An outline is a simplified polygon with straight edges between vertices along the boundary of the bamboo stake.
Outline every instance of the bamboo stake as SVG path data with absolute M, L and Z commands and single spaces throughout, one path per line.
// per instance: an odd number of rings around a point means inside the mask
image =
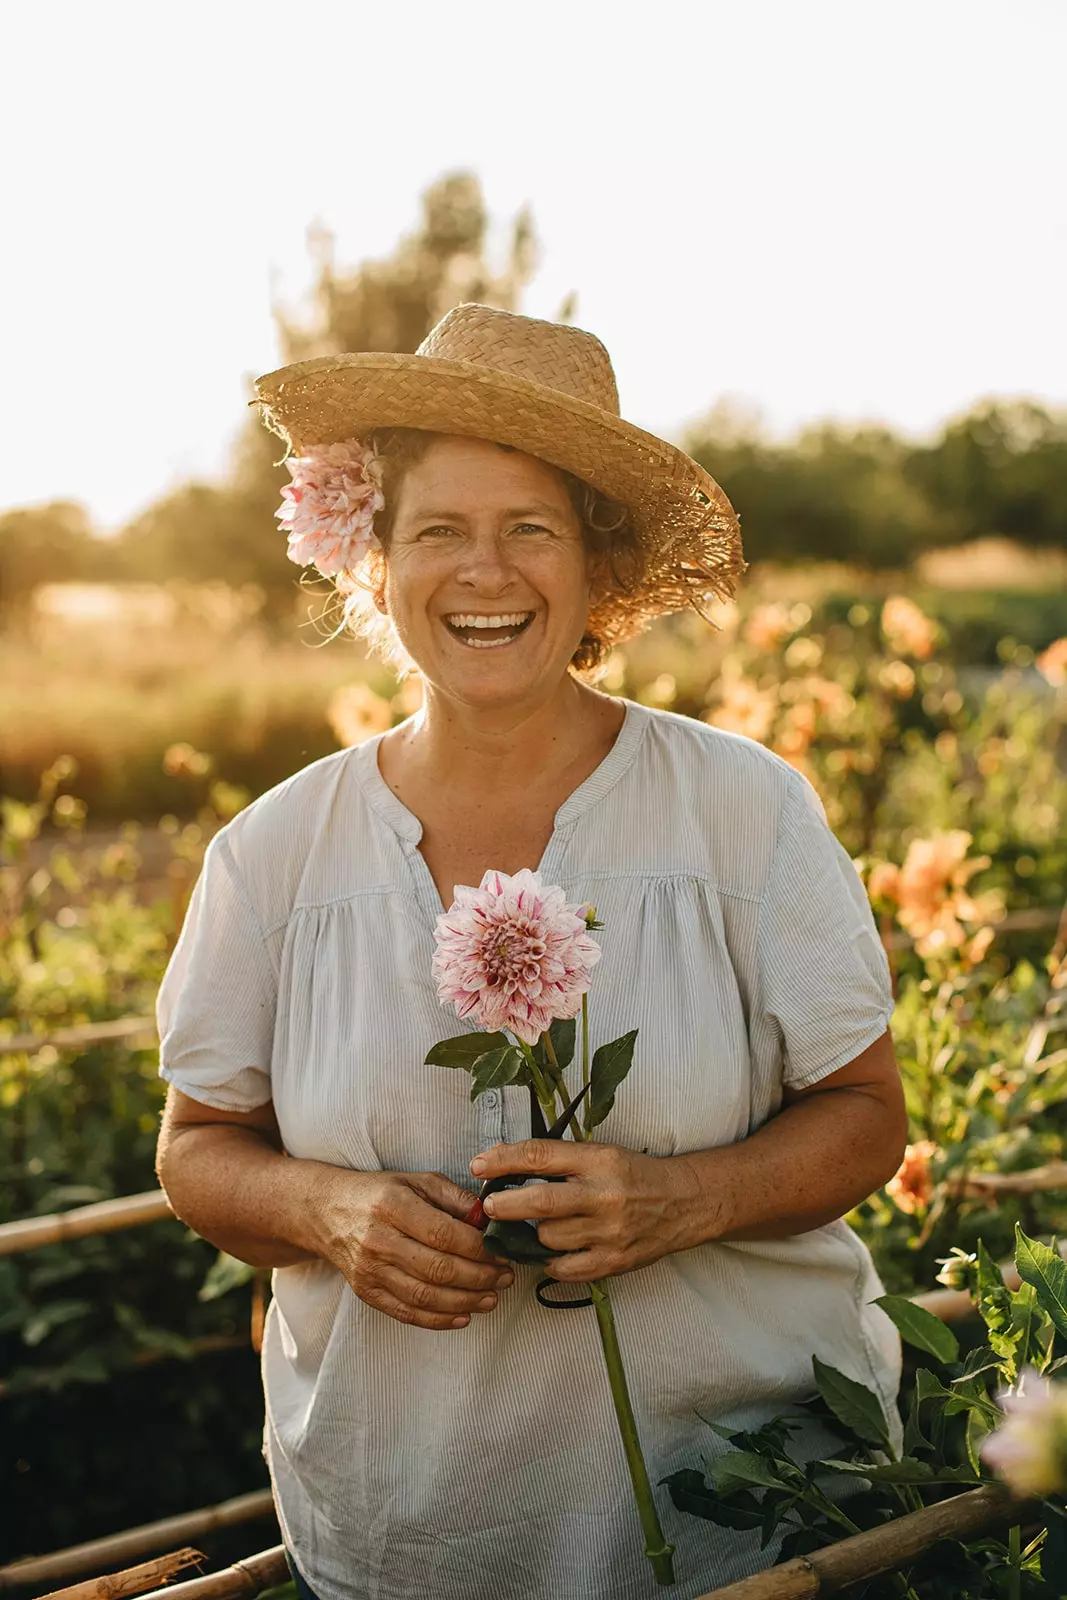
M 209 1335 L 189 1341 L 188 1352 L 183 1354 L 167 1349 L 148 1348 L 135 1352 L 124 1365 L 111 1374 L 112 1378 L 124 1371 L 147 1366 L 174 1359 L 194 1358 L 224 1350 L 248 1349 L 248 1341 L 241 1335 Z M 15 1393 L 21 1394 L 51 1387 L 56 1378 L 56 1369 L 46 1368 L 28 1372 L 18 1383 L 0 1379 L 0 1401 Z M 79 1381 L 66 1376 L 61 1382 Z
M 25 1558 L 0 1568 L 0 1590 L 63 1579 L 144 1554 L 153 1550 L 200 1538 L 206 1534 L 260 1517 L 274 1516 L 272 1492 L 268 1489 L 246 1494 L 216 1505 L 162 1520 L 43 1556 Z
M 23 1252 L 61 1241 L 109 1232 L 173 1217 L 166 1195 L 159 1189 L 140 1194 L 110 1200 L 72 1209 L 66 1212 L 18 1220 L 0 1225 L 0 1256 Z
M 156 1034 L 156 1023 L 153 1017 L 141 1016 L 115 1019 L 101 1023 L 80 1025 L 56 1030 L 48 1034 L 27 1033 L 0 1038 L 0 1055 L 28 1052 L 34 1053 L 47 1046 L 58 1048 L 76 1048 L 96 1043 L 116 1041 L 143 1034 Z
M 142 1594 L 160 1584 L 168 1582 L 178 1572 L 192 1565 L 198 1565 L 206 1560 L 205 1555 L 193 1548 L 187 1546 L 179 1550 L 126 1569 L 49 1593 L 41 1600 L 123 1600 L 127 1597 Z
M 987 1531 L 1020 1511 L 1023 1504 L 1001 1485 L 990 1483 L 887 1523 L 703 1596 L 701 1600 L 811 1600 L 836 1593 L 854 1584 L 906 1565 L 944 1538 L 965 1541 Z
M 283 1545 L 243 1559 L 224 1570 L 155 1591 L 147 1600 L 243 1600 L 289 1580 L 290 1574 Z
M 1054 1161 L 1037 1168 L 1009 1173 L 992 1172 L 967 1174 L 958 1185 L 966 1197 L 995 1198 L 1004 1195 L 1023 1195 L 1067 1188 L 1067 1161 Z

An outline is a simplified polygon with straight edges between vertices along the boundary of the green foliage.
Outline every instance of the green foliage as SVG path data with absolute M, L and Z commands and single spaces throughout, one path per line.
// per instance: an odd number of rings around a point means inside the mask
M 815 423 L 788 442 L 770 442 L 756 420 L 721 405 L 690 428 L 684 447 L 724 485 L 742 519 L 748 559 L 793 562 L 815 559 L 848 561 L 870 568 L 905 568 L 923 551 L 999 534 L 1031 546 L 1061 549 L 1067 544 L 1067 413 L 1053 413 L 1031 402 L 980 402 L 969 414 L 947 423 L 932 444 L 912 445 L 883 427 Z
M 664 1478 L 677 1509 L 727 1527 L 760 1528 L 764 1547 L 774 1543 L 781 1561 L 940 1500 L 988 1479 L 978 1446 L 1001 1416 L 993 1397 L 1002 1379 L 1013 1384 L 1024 1365 L 1047 1371 L 1059 1339 L 1063 1264 L 1058 1255 L 1019 1231 L 1017 1257 L 1019 1271 L 1029 1273 L 1034 1286 L 1009 1362 L 995 1359 L 995 1342 L 1003 1326 L 998 1298 L 979 1287 L 977 1306 L 989 1342 L 961 1361 L 955 1339 L 940 1340 L 914 1306 L 882 1300 L 910 1341 L 936 1357 L 938 1368 L 921 1367 L 913 1376 L 904 1397 L 904 1454 L 896 1454 L 878 1396 L 863 1385 L 813 1357 L 813 1368 L 820 1400 L 755 1432 L 733 1432 L 713 1424 L 713 1431 L 731 1447 L 707 1457 L 704 1474 L 687 1467 Z M 1044 1528 L 1033 1538 L 1038 1517 L 1029 1506 L 1025 1516 L 1032 1537 L 1024 1549 L 1016 1527 L 1005 1542 L 988 1536 L 949 1550 L 940 1544 L 899 1573 L 887 1574 L 863 1590 L 870 1600 L 899 1595 L 907 1600 L 970 1600 L 1001 1593 L 1019 1600 L 1054 1600 L 1062 1594 L 1064 1505 L 1055 1499 L 1042 1505 Z M 826 1422 L 828 1412 L 841 1442 L 837 1455 L 799 1460 L 791 1444 L 805 1414 Z M 854 1491 L 844 1498 L 835 1484 L 854 1479 Z

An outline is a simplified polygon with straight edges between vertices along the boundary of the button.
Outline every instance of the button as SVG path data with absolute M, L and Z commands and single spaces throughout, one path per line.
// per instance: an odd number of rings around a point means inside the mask
M 500 1102 L 500 1094 L 498 1090 L 492 1089 L 486 1092 L 481 1098 L 484 1105 L 489 1109 L 496 1109 Z

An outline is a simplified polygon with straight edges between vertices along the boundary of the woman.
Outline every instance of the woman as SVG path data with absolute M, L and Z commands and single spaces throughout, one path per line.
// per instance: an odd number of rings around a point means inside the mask
M 257 385 L 271 425 L 301 450 L 281 514 L 294 557 L 337 575 L 354 618 L 418 665 L 425 708 L 395 729 L 305 768 L 251 805 L 213 839 L 159 999 L 162 1074 L 171 1085 L 160 1141 L 159 1175 L 177 1215 L 223 1250 L 276 1273 L 263 1350 L 267 1454 L 284 1537 L 302 1584 L 324 1600 L 635 1600 L 658 1592 L 646 1564 L 591 1311 L 550 1314 L 535 1301 L 536 1272 L 492 1259 L 467 1221 L 479 1177 L 517 1169 L 566 1177 L 497 1195 L 497 1216 L 535 1218 L 561 1283 L 613 1275 L 615 1312 L 652 1483 L 726 1448 L 704 1422 L 753 1427 L 812 1393 L 812 1352 L 878 1390 L 891 1413 L 900 1357 L 867 1251 L 839 1218 L 896 1170 L 906 1141 L 902 1098 L 887 1026 L 893 1006 L 886 963 L 860 881 L 805 779 L 753 741 L 597 693 L 580 673 L 654 615 L 729 592 L 742 566 L 736 518 L 720 488 L 683 453 L 620 420 L 608 354 L 588 333 L 474 305 L 449 313 L 415 356 L 343 355 L 281 369 Z M 590 1010 L 598 1041 L 639 1028 L 636 1064 L 593 1145 L 531 1141 L 528 1093 L 512 1086 L 470 1102 L 467 1075 L 422 1064 L 429 1046 L 452 1031 L 431 981 L 434 925 L 459 884 L 529 867 L 596 911 L 604 927 Z M 756 1537 L 680 1516 L 659 1489 L 660 1511 L 684 1600 L 766 1565 Z

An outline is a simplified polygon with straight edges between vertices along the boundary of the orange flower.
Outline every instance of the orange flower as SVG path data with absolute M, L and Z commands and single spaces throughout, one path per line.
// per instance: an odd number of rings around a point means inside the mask
M 888 597 L 883 606 L 881 617 L 881 628 L 889 648 L 899 654 L 912 656 L 918 659 L 928 659 L 933 652 L 936 633 L 934 624 L 913 601 L 902 595 Z
M 1056 640 L 1041 654 L 1035 659 L 1035 666 L 1051 685 L 1060 686 L 1067 683 L 1067 636 Z
M 788 608 L 780 602 L 758 606 L 752 613 L 743 629 L 743 638 L 761 651 L 772 651 L 795 631 Z
M 346 747 L 355 745 L 377 733 L 386 731 L 392 725 L 392 710 L 389 702 L 376 694 L 364 683 L 344 685 L 334 693 L 327 708 L 327 720 L 340 745 Z
M 749 681 L 741 677 L 724 683 L 720 704 L 705 716 L 705 720 L 713 726 L 744 735 L 761 743 L 768 735 L 773 725 L 777 707 L 774 693 L 762 691 Z
M 938 1150 L 937 1144 L 927 1139 L 907 1146 L 903 1161 L 897 1173 L 886 1186 L 886 1193 L 900 1210 L 908 1214 L 926 1210 L 934 1196 L 934 1184 L 930 1169 L 930 1162 Z
M 880 862 L 871 871 L 867 884 L 870 897 L 894 902 L 899 923 L 914 939 L 916 952 L 923 958 L 952 950 L 961 950 L 971 965 L 985 954 L 993 934 L 986 927 L 1003 913 L 1002 898 L 995 890 L 975 898 L 965 891 L 970 877 L 990 864 L 988 855 L 965 860 L 973 836 L 964 830 L 954 830 L 911 841 L 902 867 Z M 965 923 L 980 930 L 969 942 Z

